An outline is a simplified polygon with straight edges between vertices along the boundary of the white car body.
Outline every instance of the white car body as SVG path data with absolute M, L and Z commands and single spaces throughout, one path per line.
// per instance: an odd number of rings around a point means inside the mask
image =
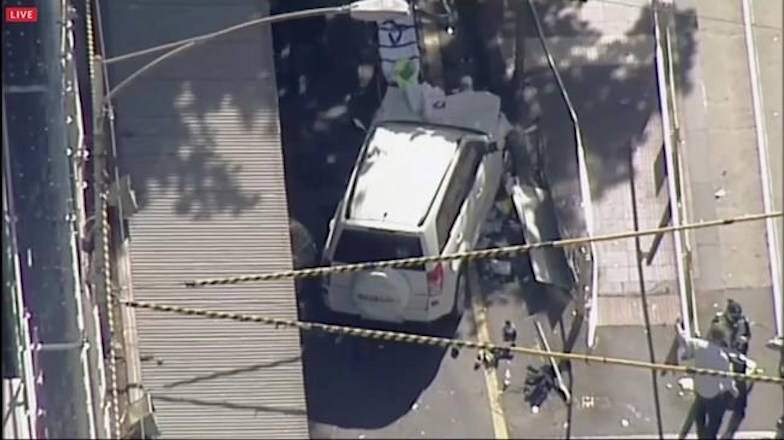
M 345 195 L 335 213 L 324 250 L 324 260 L 333 265 L 447 254 L 474 249 L 483 222 L 491 209 L 504 172 L 504 143 L 509 124 L 500 110 L 500 101 L 497 96 L 482 92 L 465 92 L 444 97 L 431 89 L 422 92 L 419 111 L 411 110 L 411 94 L 390 87 L 361 149 Z M 331 275 L 325 279 L 324 302 L 331 311 L 360 316 L 370 320 L 393 322 L 413 321 L 430 322 L 451 314 L 461 314 L 465 281 L 461 274 L 463 261 L 455 260 L 415 268 L 370 270 Z

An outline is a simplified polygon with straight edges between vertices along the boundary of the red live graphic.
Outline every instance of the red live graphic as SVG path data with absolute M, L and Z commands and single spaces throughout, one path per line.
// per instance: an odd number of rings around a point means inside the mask
M 8 23 L 26 23 L 37 22 L 38 18 L 38 7 L 5 7 L 5 21 Z

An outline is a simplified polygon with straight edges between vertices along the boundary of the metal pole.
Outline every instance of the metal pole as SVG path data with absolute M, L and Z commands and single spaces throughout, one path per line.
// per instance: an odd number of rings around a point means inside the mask
M 82 285 L 80 266 L 80 254 L 77 243 L 78 227 L 70 232 L 70 244 L 73 277 L 73 294 L 76 305 L 76 315 L 77 329 L 82 336 L 87 335 L 86 331 Z M 71 81 L 75 88 L 77 81 L 73 60 L 74 40 L 72 27 L 73 23 L 68 17 L 68 0 L 61 0 L 61 57 L 66 61 L 63 66 L 63 74 L 65 79 Z M 90 438 L 95 438 L 99 437 L 97 429 L 99 425 L 94 406 L 94 376 L 87 350 L 80 350 L 80 362 L 82 370 L 82 380 L 85 393 L 85 401 L 89 434 Z M 71 117 L 75 124 L 67 124 L 66 130 L 72 154 L 80 154 L 82 147 L 82 116 L 79 110 L 79 96 L 74 93 L 72 113 L 65 117 Z M 70 165 L 71 179 L 71 196 L 74 202 L 71 206 L 71 210 L 77 210 L 75 214 L 78 218 L 78 194 L 80 190 L 78 179 L 78 165 L 72 161 Z M 76 140 L 75 145 L 70 144 L 71 138 L 70 133 L 76 130 Z M 75 92 L 73 88 L 66 94 Z M 45 348 L 48 350 L 57 348 Z M 78 347 L 82 346 L 80 341 Z M 75 223 L 71 223 L 72 228 Z
M 588 173 L 586 155 L 578 118 L 562 78 L 552 55 L 547 46 L 541 23 L 535 6 L 532 0 L 527 0 L 542 48 L 545 53 L 547 61 L 554 75 L 561 94 L 569 111 L 573 126 L 576 142 L 579 184 L 586 231 L 589 237 L 593 237 L 595 231 L 592 198 Z M 598 282 L 599 276 L 597 251 L 594 242 L 589 242 L 591 270 L 590 286 L 584 286 L 588 289 L 591 298 L 588 304 L 588 327 L 586 345 L 591 349 L 596 343 L 596 329 L 598 325 Z
M 88 348 L 90 344 L 84 340 L 79 341 L 71 342 L 45 343 L 37 342 L 33 344 L 32 349 L 39 352 L 60 351 L 68 351 L 68 350 Z
M 674 152 L 672 140 L 669 96 L 664 64 L 664 53 L 661 46 L 661 36 L 657 0 L 652 0 L 653 10 L 656 68 L 662 127 L 666 169 L 667 167 L 667 182 L 672 225 L 680 227 L 680 208 L 677 193 L 677 186 L 675 180 L 676 170 L 673 158 Z M 693 334 L 691 315 L 687 293 L 684 264 L 682 234 L 674 231 L 673 236 L 674 241 L 676 270 L 681 310 L 681 317 L 684 328 L 689 334 Z
M 763 200 L 763 213 L 772 212 L 772 187 L 768 157 L 768 150 L 767 135 L 762 107 L 762 99 L 759 81 L 759 71 L 756 47 L 753 39 L 752 22 L 750 0 L 741 0 L 743 14 L 744 30 L 751 89 L 760 174 Z M 765 223 L 766 229 L 766 241 L 770 265 L 774 309 L 775 329 L 774 340 L 781 344 L 784 334 L 782 319 L 784 305 L 782 299 L 780 248 L 774 219 L 767 219 Z
M 562 376 L 559 366 L 555 358 L 549 355 L 547 358 L 554 372 L 558 386 L 565 398 L 567 404 L 571 403 L 571 395 Z M 534 323 L 540 341 L 544 349 L 547 353 L 551 353 L 552 351 L 548 342 L 545 334 L 539 321 L 535 319 Z

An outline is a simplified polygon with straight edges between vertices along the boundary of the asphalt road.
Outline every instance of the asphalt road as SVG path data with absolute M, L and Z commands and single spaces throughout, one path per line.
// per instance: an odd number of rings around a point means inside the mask
M 473 353 L 461 353 L 455 360 L 444 349 L 400 344 L 379 345 L 373 342 L 346 338 L 339 342 L 324 335 L 304 334 L 303 338 L 305 381 L 312 436 L 320 438 L 354 437 L 361 438 L 487 437 L 493 435 L 484 374 L 473 370 Z M 368 123 L 379 102 L 380 91 L 374 77 L 376 50 L 374 41 L 375 25 L 358 23 L 341 17 L 329 20 L 317 19 L 281 24 L 274 29 L 277 76 L 290 214 L 307 227 L 320 249 L 325 239 L 328 222 L 344 190 L 364 134 L 350 122 L 354 117 Z M 472 316 L 467 312 L 460 324 L 446 324 L 438 329 L 439 334 L 473 338 Z M 307 6 L 298 2 L 285 7 L 301 9 Z M 426 331 L 408 326 L 399 330 Z
M 472 369 L 474 353 L 463 353 L 455 360 L 439 349 L 396 345 L 380 348 L 372 343 L 354 344 L 348 339 L 337 345 L 330 339 L 306 334 L 303 338 L 305 350 L 304 364 L 311 432 L 314 437 L 492 437 L 509 428 L 511 437 L 527 436 L 525 409 L 505 401 L 516 397 L 512 391 L 502 397 L 496 383 L 503 379 L 493 373 L 485 374 Z M 338 18 L 284 24 L 275 27 L 276 62 L 290 214 L 308 228 L 318 245 L 324 242 L 328 222 L 345 187 L 364 134 L 350 123 L 355 117 L 367 124 L 377 106 L 380 92 L 372 75 L 375 67 L 375 27 Z M 500 3 L 490 2 L 479 7 L 461 3 L 461 14 L 483 22 L 483 31 L 473 34 L 471 20 L 458 23 L 457 45 L 449 45 L 446 64 L 474 75 L 476 87 L 500 93 L 511 120 L 530 117 L 526 108 L 518 113 L 518 91 L 512 89 L 505 74 L 514 45 Z M 562 314 L 567 328 L 573 325 L 570 312 L 564 309 L 565 304 L 551 305 L 536 299 L 551 292 L 531 292 L 529 310 L 519 302 L 476 296 L 491 303 L 486 326 L 469 310 L 457 327 L 443 328 L 441 333 L 476 339 L 480 336 L 498 339 L 504 316 L 517 322 L 539 312 L 555 319 Z M 577 176 L 569 166 L 553 175 L 560 188 L 572 188 L 577 195 Z M 558 145 L 549 161 L 576 163 L 572 145 Z M 570 217 L 568 230 L 581 227 L 580 214 Z M 490 289 L 483 270 L 479 271 L 483 278 L 476 291 Z M 521 286 L 513 280 L 508 287 L 519 292 Z M 501 45 L 493 44 L 498 31 L 502 37 Z M 574 160 L 563 160 L 571 154 Z
M 337 343 L 330 337 L 319 335 L 308 335 L 304 340 L 304 364 L 309 416 L 311 420 L 311 436 L 318 438 L 466 438 L 485 438 L 493 436 L 487 393 L 482 372 L 472 370 L 474 352 L 464 352 L 454 359 L 445 349 L 407 344 L 380 344 L 374 341 L 346 338 Z M 470 334 L 472 329 L 471 316 L 467 313 L 455 332 L 455 325 L 447 326 L 439 334 L 473 338 Z M 408 326 L 399 330 L 418 331 Z

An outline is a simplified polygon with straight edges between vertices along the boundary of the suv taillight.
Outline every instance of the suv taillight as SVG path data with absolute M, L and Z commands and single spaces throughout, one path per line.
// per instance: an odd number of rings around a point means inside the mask
M 428 295 L 433 296 L 440 295 L 443 289 L 444 275 L 444 269 L 442 263 L 437 263 L 431 270 L 427 272 Z

